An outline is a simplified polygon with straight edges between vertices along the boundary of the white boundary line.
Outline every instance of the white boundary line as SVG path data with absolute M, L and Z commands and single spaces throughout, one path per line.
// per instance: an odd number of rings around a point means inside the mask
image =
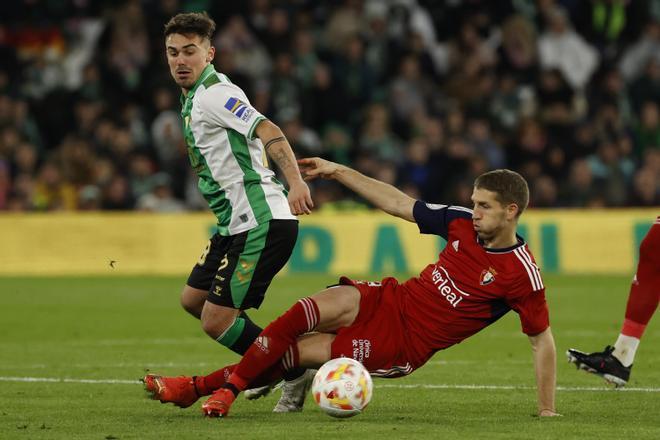
M 529 386 L 499 385 L 454 384 L 389 384 L 377 383 L 376 388 L 415 389 L 419 388 L 426 389 L 474 390 L 535 390 L 537 387 Z M 140 380 L 104 379 L 51 378 L 45 377 L 16 377 L 0 376 L 0 382 L 54 383 L 102 384 L 128 384 L 130 385 L 141 384 Z M 660 388 L 640 388 L 634 387 L 613 389 L 615 388 L 595 387 L 570 387 L 558 386 L 556 391 L 577 392 L 582 392 L 586 391 L 597 392 L 635 392 L 660 393 Z
M 411 389 L 421 388 L 424 389 L 446 389 L 469 390 L 536 390 L 536 387 L 532 386 L 495 385 L 453 384 L 378 384 L 377 388 L 388 388 Z M 596 392 L 637 392 L 660 393 L 660 388 L 650 388 L 628 387 L 618 388 L 592 387 L 573 387 L 557 386 L 556 391 L 577 392 L 591 391 Z

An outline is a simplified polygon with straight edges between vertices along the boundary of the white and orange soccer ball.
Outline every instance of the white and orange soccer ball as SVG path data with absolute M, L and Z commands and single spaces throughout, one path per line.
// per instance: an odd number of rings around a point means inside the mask
M 361 363 L 350 358 L 343 357 L 330 360 L 323 365 L 316 374 L 312 386 L 312 392 L 315 401 L 324 412 L 331 416 L 341 418 L 351 417 L 362 412 L 371 400 L 373 389 L 373 384 L 369 373 Z

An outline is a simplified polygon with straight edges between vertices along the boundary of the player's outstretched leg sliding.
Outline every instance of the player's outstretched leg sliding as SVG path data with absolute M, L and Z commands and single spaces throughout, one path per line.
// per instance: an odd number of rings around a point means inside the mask
M 570 349 L 566 352 L 569 362 L 576 364 L 577 368 L 603 377 L 608 383 L 612 383 L 617 387 L 621 387 L 625 386 L 629 379 L 632 365 L 626 367 L 613 355 L 614 347 L 608 346 L 601 352 L 596 352 L 588 354 L 575 349 Z

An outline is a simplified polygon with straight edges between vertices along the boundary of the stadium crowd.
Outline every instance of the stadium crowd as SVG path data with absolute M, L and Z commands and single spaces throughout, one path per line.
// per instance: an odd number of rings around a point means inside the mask
M 299 157 L 316 155 L 347 164 L 429 202 L 447 201 L 468 205 L 474 177 L 491 168 L 508 167 L 522 173 L 530 183 L 532 207 L 660 206 L 660 0 L 534 0 L 432 0 L 253 0 L 242 2 L 214 2 L 209 0 L 75 1 L 17 0 L 0 6 L 0 210 L 23 211 L 78 210 L 142 210 L 168 212 L 207 207 L 198 192 L 182 137 L 179 91 L 170 77 L 164 54 L 163 25 L 177 12 L 206 10 L 217 21 L 215 66 L 243 89 L 255 107 L 281 127 Z M 354 205 L 340 187 L 331 182 L 313 182 L 314 201 L 328 209 Z

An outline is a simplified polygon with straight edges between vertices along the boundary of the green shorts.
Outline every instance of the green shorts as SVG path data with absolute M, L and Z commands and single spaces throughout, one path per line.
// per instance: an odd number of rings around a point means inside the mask
M 258 308 L 262 302 L 266 291 L 274 277 L 287 262 L 295 246 L 298 230 L 298 220 L 272 220 L 248 231 L 232 236 L 213 235 L 198 262 L 191 271 L 187 284 L 194 288 L 208 291 L 208 301 L 214 304 L 239 309 Z

